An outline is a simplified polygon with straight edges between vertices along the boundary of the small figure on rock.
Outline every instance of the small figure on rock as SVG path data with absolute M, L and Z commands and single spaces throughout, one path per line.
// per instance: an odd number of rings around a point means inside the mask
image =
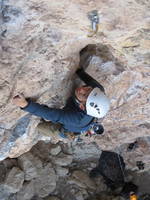
M 102 125 L 95 122 L 95 119 L 102 118 L 106 115 L 109 110 L 110 102 L 105 93 L 103 86 L 83 70 L 88 66 L 91 57 L 86 53 L 86 49 L 83 49 L 80 53 L 80 62 L 79 67 L 76 72 L 80 79 L 85 82 L 86 85 L 84 85 L 75 89 L 74 96 L 71 96 L 67 101 L 66 105 L 61 109 L 51 108 L 45 105 L 39 104 L 27 99 L 22 95 L 18 95 L 13 98 L 13 103 L 20 107 L 23 110 L 40 117 L 46 121 L 40 123 L 37 127 L 39 131 L 46 135 L 54 137 L 58 136 L 59 137 L 66 138 L 73 134 L 74 135 L 84 133 L 88 134 L 90 133 L 101 134 L 105 131 Z

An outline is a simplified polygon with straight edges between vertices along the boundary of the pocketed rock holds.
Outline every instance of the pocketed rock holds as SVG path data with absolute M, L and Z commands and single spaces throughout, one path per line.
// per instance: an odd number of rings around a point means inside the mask
M 8 190 L 6 191 L 10 193 L 15 193 L 19 191 L 20 191 L 20 190 L 22 187 L 24 180 L 24 172 L 18 168 L 17 167 L 13 167 L 10 172 L 9 172 L 4 185 L 4 188 Z
M 82 171 L 76 170 L 78 171 L 74 171 L 72 175 L 72 177 L 73 177 L 81 182 L 81 184 L 85 185 L 86 187 L 91 189 L 95 190 L 96 186 L 94 182 L 89 178 L 88 174 Z
M 71 155 L 67 155 L 62 153 L 60 156 L 61 157 L 57 157 L 53 159 L 53 162 L 58 165 L 63 166 L 67 166 L 72 163 L 73 157 Z

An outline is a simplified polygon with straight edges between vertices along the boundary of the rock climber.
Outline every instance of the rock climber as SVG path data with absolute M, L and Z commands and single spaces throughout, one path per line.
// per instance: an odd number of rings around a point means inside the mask
M 56 133 L 65 138 L 66 137 L 66 133 L 71 132 L 75 134 L 79 134 L 83 132 L 87 132 L 91 130 L 98 134 L 103 134 L 104 130 L 103 126 L 94 122 L 94 118 L 103 118 L 107 113 L 109 109 L 110 105 L 109 100 L 105 94 L 105 91 L 102 85 L 99 83 L 88 74 L 84 70 L 84 66 L 80 63 L 76 73 L 82 81 L 84 81 L 86 85 L 84 85 L 75 89 L 74 95 L 70 97 L 67 101 L 66 105 L 61 109 L 51 108 L 45 105 L 39 104 L 27 99 L 22 95 L 16 95 L 13 99 L 13 103 L 18 106 L 23 110 L 40 117 L 45 120 L 51 122 L 43 122 L 38 125 L 38 130 L 44 133 L 50 134 L 54 134 Z

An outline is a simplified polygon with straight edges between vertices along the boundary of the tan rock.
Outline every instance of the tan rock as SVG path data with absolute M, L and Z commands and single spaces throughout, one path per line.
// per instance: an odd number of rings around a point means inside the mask
M 51 193 L 55 190 L 56 186 L 57 177 L 53 169 L 52 167 L 51 169 L 51 164 L 49 164 L 47 165 L 40 170 L 39 169 L 38 176 L 37 178 L 32 180 L 32 181 L 34 185 L 34 190 L 36 195 L 43 198 L 44 197 L 48 196 Z
M 39 171 L 42 167 L 42 163 L 39 159 L 35 157 L 30 153 L 29 152 L 22 155 L 18 158 L 18 162 L 21 167 L 23 170 L 25 174 L 25 180 L 29 181 L 30 180 L 37 177 L 38 175 L 38 169 Z
M 20 191 L 20 190 L 22 187 L 24 180 L 24 172 L 18 168 L 17 167 L 13 167 L 11 171 L 9 173 L 6 179 L 4 184 L 4 188 L 7 189 L 8 194 L 9 193 L 15 193 L 19 191 Z
M 92 1 L 83 0 L 75 1 L 64 0 L 60 1 L 51 0 L 50 4 L 48 0 L 39 1 L 35 0 L 29 1 L 18 0 L 20 1 L 11 0 L 13 1 L 4 1 L 3 9 L 4 19 L 0 33 L 1 35 L 0 62 L 0 127 L 4 128 L 5 132 L 2 136 L 0 148 L 0 160 L 10 157 L 12 158 L 17 157 L 31 149 L 33 145 L 42 139 L 35 130 L 40 119 L 32 118 L 23 135 L 12 139 L 12 133 L 17 122 L 26 114 L 11 103 L 11 98 L 19 92 L 23 92 L 26 97 L 36 98 L 38 102 L 45 103 L 50 106 L 62 107 L 66 99 L 71 93 L 71 89 L 73 85 L 72 77 L 78 65 L 79 59 L 78 52 L 88 44 L 97 44 L 97 57 L 100 57 L 98 48 L 105 50 L 102 45 L 106 45 L 110 51 L 107 61 L 93 63 L 87 71 L 104 85 L 107 94 L 111 100 L 111 110 L 102 122 L 105 128 L 105 135 L 97 138 L 92 139 L 102 148 L 114 150 L 119 145 L 130 141 L 138 137 L 143 137 L 148 136 L 148 129 L 143 128 L 139 128 L 139 124 L 149 123 L 150 102 L 149 55 L 149 1 L 121 1 L 123 0 L 101 1 L 98 0 Z M 87 15 L 88 12 L 97 8 L 100 15 L 100 25 L 99 32 L 91 38 L 88 36 L 91 25 Z
M 61 152 L 61 147 L 59 145 L 51 149 L 50 153 L 52 153 L 50 154 L 55 156 Z
M 68 174 L 69 170 L 66 168 L 59 166 L 58 166 L 54 169 L 56 169 L 56 172 L 58 176 L 66 176 Z
M 59 198 L 54 196 L 49 196 L 51 197 L 46 197 L 45 200 L 61 200 Z
M 60 156 L 53 158 L 53 162 L 58 165 L 61 166 L 66 166 L 71 164 L 73 160 L 73 159 L 72 155 L 61 154 Z
M 132 39 L 128 39 L 124 41 L 121 43 L 121 46 L 124 48 L 135 47 L 139 46 L 139 43 L 135 41 L 132 41 Z
M 82 171 L 76 170 L 78 171 L 74 171 L 72 175 L 73 177 L 79 181 L 80 181 L 80 183 L 84 185 L 88 188 L 93 189 L 95 189 L 96 186 L 94 182 L 89 178 L 88 174 Z
M 17 200 L 27 200 L 31 199 L 34 195 L 34 187 L 33 182 L 28 182 L 24 184 L 23 185 L 23 186 L 21 190 L 17 193 Z

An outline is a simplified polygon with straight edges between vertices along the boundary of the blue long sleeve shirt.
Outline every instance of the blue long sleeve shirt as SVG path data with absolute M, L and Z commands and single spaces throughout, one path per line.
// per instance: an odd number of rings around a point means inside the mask
M 60 109 L 53 108 L 49 108 L 48 106 L 37 103 L 31 101 L 30 100 L 28 104 L 23 110 L 28 112 L 32 114 L 40 117 L 46 120 L 52 121 L 54 123 L 58 123 L 62 124 L 63 128 L 67 131 L 74 132 L 80 132 L 89 130 L 89 129 L 94 118 L 93 117 L 86 114 L 86 111 L 81 110 L 79 107 L 78 103 L 76 102 L 74 97 L 70 97 L 67 101 L 67 102 L 64 108 Z M 94 79 L 85 72 L 84 71 L 83 69 L 80 69 L 76 72 L 80 78 L 89 86 L 93 87 L 99 87 L 103 92 L 104 90 L 104 89 L 102 85 L 101 85 Z

